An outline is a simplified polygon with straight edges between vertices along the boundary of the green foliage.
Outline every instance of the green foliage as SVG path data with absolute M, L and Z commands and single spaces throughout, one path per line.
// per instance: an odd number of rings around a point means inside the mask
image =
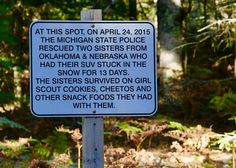
M 4 155 L 8 157 L 13 159 L 17 159 L 18 157 L 24 153 L 26 153 L 28 151 L 27 142 L 28 144 L 28 139 L 26 138 L 21 138 L 18 140 L 4 140 L 4 142 L 0 142 L 0 149 Z
M 188 128 L 180 123 L 179 122 L 171 121 L 170 121 L 168 126 L 169 128 L 181 131 L 186 131 Z
M 10 103 L 16 100 L 15 97 L 14 93 L 12 92 L 14 87 L 14 83 L 10 83 L 12 78 L 10 75 L 14 74 L 12 72 L 13 64 L 11 60 L 12 59 L 7 58 L 3 56 L 0 56 L 0 72 L 1 76 L 0 81 L 1 85 L 0 86 L 0 106 L 6 104 Z M 1 49 L 0 51 L 1 53 Z
M 10 7 L 9 3 L 5 2 L 1 2 L 0 9 L 0 15 L 1 15 L 8 12 L 10 8 Z
M 204 67 L 193 65 L 189 65 L 188 68 L 189 73 L 189 77 L 196 79 L 196 78 L 199 79 L 209 79 L 212 75 L 213 74 L 212 70 L 206 67 Z
M 228 93 L 224 93 L 223 96 L 214 96 L 210 101 L 210 106 L 211 108 L 217 110 L 215 111 L 220 112 L 224 114 L 224 115 L 228 115 L 230 114 L 232 116 L 236 116 L 235 104 L 236 100 L 236 94 L 234 92 L 230 91 Z
M 222 50 L 222 49 L 225 50 L 232 48 L 234 48 L 234 47 L 236 40 L 236 22 L 226 21 L 228 20 L 223 20 L 216 23 L 219 24 L 214 27 L 216 28 L 213 28 L 215 32 L 214 39 L 212 36 L 212 46 L 215 51 Z
M 0 105 L 6 104 L 13 101 L 14 99 L 15 101 L 15 97 L 14 93 L 2 92 L 0 92 Z
M 43 142 L 50 146 L 53 150 L 53 152 L 58 153 L 58 154 L 66 152 L 68 149 L 68 141 L 67 134 L 63 132 L 61 132 L 53 131 L 53 134 L 48 136 L 46 139 L 42 140 L 42 142 Z
M 118 128 L 122 131 L 124 131 L 127 135 L 128 136 L 131 134 L 136 133 L 140 133 L 144 131 L 140 128 L 135 126 L 133 126 L 126 122 L 121 122 L 118 124 Z
M 47 145 L 40 143 L 36 144 L 33 148 L 33 151 L 39 156 L 46 159 L 50 157 L 51 153 L 51 147 L 50 149 Z
M 232 116 L 234 117 L 230 117 L 229 120 L 235 121 L 235 125 L 236 123 L 236 116 Z
M 215 1 L 189 1 L 186 0 L 182 1 L 183 23 L 183 34 L 185 37 L 184 42 L 185 52 L 185 56 L 187 59 L 187 64 L 185 68 L 188 69 L 186 76 L 193 78 L 207 79 L 214 78 L 223 78 L 228 77 L 233 75 L 233 67 L 234 61 L 233 57 L 235 56 L 236 32 L 235 28 L 236 24 L 235 18 L 236 8 L 235 9 L 236 4 L 234 0 L 226 0 L 217 2 Z M 196 69 L 188 66 L 193 65 L 200 68 L 200 72 Z
M 215 137 L 216 139 L 212 144 L 212 146 L 217 146 L 220 150 L 224 150 L 231 151 L 236 149 L 236 131 L 233 131 L 233 132 L 221 134 L 219 134 Z
M 44 158 L 48 158 L 52 155 L 55 155 L 59 154 L 64 153 L 68 150 L 69 147 L 67 135 L 66 133 L 62 132 L 53 131 L 52 135 L 50 135 L 46 138 L 40 141 L 35 139 L 33 140 L 35 141 L 31 141 L 32 144 L 36 144 L 34 145 L 33 146 L 33 151 L 39 156 Z
M 14 167 L 13 164 L 14 166 L 14 161 L 9 159 L 8 160 L 4 160 L 4 162 L 0 162 L 0 167 L 5 168 L 6 167 L 10 168 Z
M 1 58 L 0 56 L 0 67 L 2 68 L 9 69 L 13 67 L 13 63 L 12 63 L 11 59 L 7 58 L 2 56 Z
M 0 23 L 0 41 L 4 41 L 12 45 L 16 45 L 17 44 L 17 40 L 16 36 L 13 35 L 11 31 L 11 22 L 10 9 L 12 8 L 12 4 L 6 1 L 4 1 L 0 3 L 0 18 L 1 16 Z
M 203 167 L 206 168 L 215 168 L 215 165 L 208 163 L 204 163 Z
M 28 132 L 30 131 L 27 129 L 27 128 L 20 124 L 8 119 L 9 118 L 4 117 L 0 117 L 0 128 L 4 128 L 8 127 L 13 128 L 22 129 Z

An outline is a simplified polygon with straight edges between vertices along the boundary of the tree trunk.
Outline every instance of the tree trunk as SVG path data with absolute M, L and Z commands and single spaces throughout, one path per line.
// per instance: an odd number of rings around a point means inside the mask
M 236 42 L 234 42 L 234 77 L 236 77 Z
M 163 84 L 169 81 L 169 79 L 178 78 L 182 75 L 183 72 L 181 60 L 181 50 L 179 49 L 174 49 L 177 47 L 181 44 L 181 37 L 182 39 L 181 32 L 181 0 L 175 0 L 171 1 L 163 0 L 159 0 L 158 3 L 158 23 L 160 48 L 159 55 L 160 78 L 160 82 Z
M 130 20 L 137 20 L 137 4 L 136 0 L 129 0 L 129 16 Z

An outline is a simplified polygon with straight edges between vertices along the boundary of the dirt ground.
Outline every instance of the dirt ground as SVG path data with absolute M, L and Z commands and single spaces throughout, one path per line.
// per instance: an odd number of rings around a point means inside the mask
M 190 127 L 186 127 L 177 123 L 172 123 L 175 128 L 171 128 L 170 125 L 165 122 L 145 120 L 142 120 L 140 126 L 145 131 L 136 133 L 132 132 L 130 127 L 126 127 L 130 129 L 128 130 L 122 127 L 120 132 L 114 135 L 125 133 L 127 136 L 123 141 L 123 145 L 114 146 L 114 136 L 111 145 L 107 145 L 105 148 L 105 167 L 108 168 L 175 168 L 235 168 L 235 157 L 232 153 L 225 150 L 220 150 L 217 148 L 212 147 L 212 141 L 216 134 L 211 128 L 207 128 L 197 125 Z M 130 120 L 129 125 L 136 125 L 138 124 Z M 121 139 L 116 141 L 121 141 Z
M 108 168 L 166 168 L 233 168 L 232 162 L 233 154 L 215 150 L 207 150 L 203 152 L 197 152 L 177 151 L 170 149 L 155 149 L 147 150 L 143 149 L 139 151 L 137 151 L 134 149 L 117 148 L 107 147 L 105 150 L 105 167 Z

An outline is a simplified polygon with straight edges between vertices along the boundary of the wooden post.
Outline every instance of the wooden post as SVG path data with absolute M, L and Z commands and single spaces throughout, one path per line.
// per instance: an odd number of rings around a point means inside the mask
M 104 168 L 104 152 L 103 148 L 104 144 L 104 136 L 103 119 L 102 117 L 96 118 L 90 118 L 86 117 L 82 119 L 83 125 L 82 123 L 83 131 L 83 135 L 82 139 L 83 143 L 82 149 L 83 161 L 83 168 Z
M 104 144 L 104 135 L 103 118 L 101 117 L 86 117 L 82 118 L 82 150 L 83 164 L 83 168 L 104 168 L 104 148 L 103 150 Z M 80 16 L 81 14 L 81 20 L 102 20 L 102 11 L 98 9 L 93 9 L 95 10 L 87 10 L 81 11 Z

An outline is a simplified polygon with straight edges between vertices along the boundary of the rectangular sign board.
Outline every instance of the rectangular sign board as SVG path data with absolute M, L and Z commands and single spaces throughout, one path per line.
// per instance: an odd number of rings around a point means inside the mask
M 31 112 L 37 116 L 41 117 L 80 116 L 149 116 L 154 114 L 157 110 L 157 78 L 156 67 L 156 34 L 154 26 L 149 22 L 134 22 L 128 21 L 124 22 L 114 21 L 58 21 L 43 20 L 33 22 L 30 27 L 30 102 Z

